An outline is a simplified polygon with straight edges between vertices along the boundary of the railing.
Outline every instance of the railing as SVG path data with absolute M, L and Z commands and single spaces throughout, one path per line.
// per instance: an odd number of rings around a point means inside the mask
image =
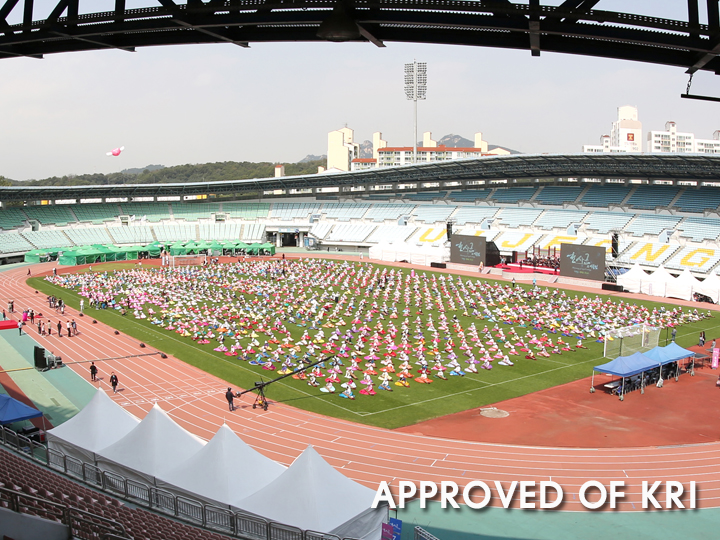
M 0 501 L 6 504 L 9 509 L 16 512 L 36 516 L 44 519 L 61 523 L 69 528 L 72 537 L 87 540 L 107 539 L 112 540 L 122 539 L 127 540 L 129 537 L 122 524 L 98 515 L 21 492 L 0 487 Z
M 5 426 L 0 426 L 0 441 L 3 445 L 13 449 L 36 462 L 81 481 L 96 489 L 155 511 L 181 520 L 195 526 L 248 540 L 341 540 L 337 535 L 307 531 L 288 525 L 268 521 L 260 517 L 215 506 L 136 481 L 98 467 L 44 446 L 16 433 Z M 98 530 L 91 540 L 128 538 L 110 530 Z M 78 538 L 91 538 L 78 534 Z M 73 513 L 74 519 L 82 519 Z M 343 540 L 356 540 L 350 537 Z M 73 512 L 82 512 L 73 508 Z M 123 527 L 121 534 L 125 534 Z
M 437 537 L 417 525 L 414 529 L 414 540 L 439 540 Z

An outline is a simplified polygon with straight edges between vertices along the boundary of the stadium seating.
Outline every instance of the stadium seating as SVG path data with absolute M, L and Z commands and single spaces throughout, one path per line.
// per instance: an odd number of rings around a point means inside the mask
M 29 251 L 35 249 L 23 236 L 15 232 L 10 232 L 6 233 L 0 233 L 0 253 L 13 253 Z
M 701 213 L 707 210 L 716 211 L 720 205 L 720 191 L 716 188 L 686 188 L 675 203 L 674 207 L 683 212 L 692 212 Z
M 679 192 L 680 188 L 672 186 L 652 185 L 638 185 L 626 204 L 632 208 L 653 210 L 657 208 L 669 208 L 671 203 Z
M 111 221 L 115 220 L 120 213 L 120 208 L 116 205 L 112 204 L 90 203 L 85 204 L 81 203 L 70 206 L 70 208 L 79 222 L 92 222 L 96 224 L 100 224 L 103 222 Z
M 666 243 L 648 242 L 636 242 L 620 255 L 622 259 L 627 258 L 630 264 L 638 263 L 642 265 L 656 267 L 661 265 L 673 255 L 681 246 Z
M 55 225 L 60 227 L 65 226 L 69 223 L 77 221 L 74 216 L 69 210 L 68 207 L 64 206 L 46 205 L 48 206 L 26 206 L 22 208 L 28 218 L 33 219 L 44 225 Z
M 74 244 L 79 246 L 97 244 L 112 244 L 113 240 L 108 233 L 106 227 L 99 227 L 90 227 L 70 228 L 64 229 L 65 234 L 71 239 Z
M 243 224 L 239 223 L 214 223 L 208 224 L 204 223 L 199 225 L 199 235 L 201 240 L 239 240 L 241 237 Z
M 447 191 L 442 191 L 438 192 L 429 192 L 413 193 L 403 194 L 403 198 L 411 201 L 415 201 L 430 202 L 436 200 L 443 199 L 447 195 Z
M 481 224 L 486 219 L 491 218 L 497 214 L 498 210 L 496 207 L 482 206 L 461 206 L 458 210 L 452 217 L 457 225 L 465 225 L 466 223 Z
M 25 224 L 27 217 L 19 208 L 10 207 L 0 210 L 0 229 L 9 230 L 21 227 Z
M 361 219 L 370 206 L 369 204 L 343 203 L 324 203 L 320 212 L 327 218 L 332 219 L 336 219 L 340 221 L 348 221 L 351 219 Z
M 177 202 L 173 202 L 171 205 L 172 212 L 174 219 L 183 219 L 187 221 L 196 221 L 199 219 L 211 219 L 211 214 L 219 212 L 220 207 L 219 203 L 193 203 L 193 204 Z
M 250 242 L 265 241 L 265 224 L 259 223 L 253 223 L 249 224 L 245 224 L 243 228 L 242 236 L 241 240 L 245 242 Z
M 170 211 L 169 204 L 160 202 L 154 203 L 149 203 L 143 202 L 141 203 L 120 203 L 121 210 L 124 215 L 134 216 L 138 219 L 146 218 L 149 222 L 157 222 L 170 219 Z
M 580 223 L 588 213 L 584 211 L 572 210 L 545 210 L 534 223 L 534 226 L 540 228 L 548 230 L 559 228 L 567 229 L 572 223 Z
M 152 242 L 155 240 L 153 236 L 151 227 L 146 225 L 131 225 L 129 226 L 124 226 L 108 227 L 107 230 L 110 235 L 113 239 L 115 244 L 147 244 Z
M 415 208 L 412 213 L 416 221 L 423 222 L 429 224 L 440 222 L 445 222 L 448 218 L 455 210 L 457 206 L 448 206 L 444 204 L 440 204 L 436 205 L 420 205 Z
M 70 246 L 74 245 L 70 238 L 61 230 L 57 229 L 49 229 L 51 230 L 33 231 L 26 231 L 21 233 L 22 236 L 38 249 L 45 249 Z
M 416 230 L 416 228 L 411 226 L 389 225 L 379 225 L 366 240 L 367 243 L 404 243 Z
M 645 235 L 658 236 L 664 229 L 674 229 L 682 218 L 677 216 L 648 214 L 637 214 L 625 227 L 624 231 L 638 237 Z
M 467 190 L 450 192 L 448 198 L 453 201 L 458 202 L 466 202 L 483 201 L 487 199 L 492 190 L 490 189 L 469 189 Z
M 259 218 L 263 218 L 268 216 L 270 207 L 270 203 L 251 203 L 229 202 L 223 202 L 221 206 L 221 210 L 232 218 L 237 218 L 249 220 L 253 220 Z
M 161 242 L 175 242 L 179 241 L 184 242 L 197 240 L 197 234 L 196 225 L 183 223 L 170 223 L 166 222 L 152 226 L 157 240 Z
M 676 228 L 683 232 L 679 236 L 691 238 L 694 242 L 712 241 L 716 241 L 720 235 L 720 221 L 716 218 L 692 217 L 686 217 Z
M 623 184 L 607 184 L 603 185 L 597 184 L 593 184 L 581 197 L 578 202 L 585 206 L 594 207 L 607 207 L 610 205 L 620 205 L 630 192 L 632 186 L 627 186 Z
M 334 226 L 330 233 L 326 236 L 325 241 L 330 242 L 358 242 L 363 243 L 365 240 L 375 228 L 375 225 L 351 224 L 339 224 Z
M 536 187 L 519 186 L 515 187 L 505 187 L 497 188 L 492 195 L 491 199 L 499 203 L 505 203 L 509 204 L 516 203 L 520 201 L 529 201 L 535 193 L 537 189 Z
M 546 205 L 561 205 L 567 203 L 574 203 L 581 193 L 585 186 L 565 185 L 562 186 L 546 186 L 541 188 L 533 200 L 535 202 Z
M 634 217 L 634 214 L 628 214 L 616 212 L 606 212 L 596 211 L 591 213 L 585 218 L 584 223 L 587 230 L 596 231 L 601 234 L 606 234 L 613 230 L 619 230 L 625 227 L 630 220 Z
M 504 226 L 511 228 L 526 227 L 530 227 L 543 211 L 539 209 L 525 208 L 503 208 L 496 216 Z
M 319 213 L 320 209 L 320 203 L 273 203 L 270 212 L 269 217 L 279 219 L 283 221 L 289 221 L 297 218 L 304 219 L 308 219 L 311 214 Z
M 312 227 L 309 232 L 318 239 L 320 240 L 324 239 L 327 234 L 329 233 L 333 226 L 333 223 L 320 221 L 322 222 L 316 222 Z
M 703 273 L 707 273 L 720 262 L 720 249 L 700 247 L 696 246 L 685 246 L 665 262 L 664 266 L 669 269 L 683 270 L 687 268 L 694 272 Z
M 365 215 L 365 219 L 380 222 L 388 219 L 397 220 L 404 215 L 410 215 L 415 206 L 414 205 L 396 204 L 381 204 L 373 204 Z

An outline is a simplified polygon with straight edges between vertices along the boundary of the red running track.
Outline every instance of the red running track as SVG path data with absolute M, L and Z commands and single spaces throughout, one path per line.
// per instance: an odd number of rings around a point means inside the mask
M 394 492 L 399 481 L 455 481 L 461 486 L 472 480 L 482 480 L 489 484 L 499 481 L 506 485 L 515 480 L 556 481 L 565 491 L 563 510 L 585 510 L 577 498 L 578 488 L 588 480 L 598 480 L 607 486 L 613 480 L 624 480 L 626 496 L 618 509 L 627 511 L 640 510 L 641 481 L 672 480 L 697 483 L 697 506 L 701 508 L 720 507 L 720 441 L 698 445 L 634 448 L 565 448 L 518 446 L 432 438 L 367 426 L 303 411 L 281 403 L 273 404 L 267 412 L 252 409 L 249 396 L 244 398 L 235 412 L 228 412 L 224 394 L 228 383 L 171 357 L 149 356 L 99 362 L 100 385 L 107 390 L 110 371 L 119 376 L 119 393 L 111 397 L 141 419 L 156 402 L 184 428 L 205 439 L 210 439 L 224 421 L 245 441 L 266 456 L 288 465 L 310 444 L 332 465 L 350 478 L 375 490 L 382 479 L 390 482 Z M 89 317 L 78 318 L 76 310 L 67 309 L 65 318 L 74 317 L 79 325 L 80 335 L 72 338 L 42 337 L 30 326 L 26 327 L 33 338 L 49 350 L 61 355 L 66 362 L 78 362 L 153 352 L 150 348 L 141 349 L 138 342 L 124 335 L 116 336 L 111 328 L 100 323 L 93 325 Z M 0 273 L 0 296 L 3 300 L 14 299 L 16 310 L 31 309 L 48 314 L 46 298 L 26 285 L 26 267 Z M 70 364 L 70 368 L 89 380 L 88 363 Z M 33 274 L 50 271 L 51 263 L 32 266 Z M 58 318 L 52 311 L 49 318 L 56 323 Z M 497 494 L 493 492 L 493 502 L 499 504 Z

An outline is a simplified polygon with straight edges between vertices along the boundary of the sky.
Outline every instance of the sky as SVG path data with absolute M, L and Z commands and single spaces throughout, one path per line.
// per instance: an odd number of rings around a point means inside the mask
M 680 131 L 694 132 L 698 138 L 709 138 L 720 125 L 720 104 L 680 99 L 689 78 L 681 68 L 544 52 L 537 58 L 527 51 L 387 42 L 386 49 L 367 43 L 290 43 L 252 44 L 248 49 L 226 44 L 142 48 L 133 53 L 114 50 L 48 55 L 42 60 L 23 58 L 0 60 L 0 176 L 20 180 L 75 174 L 108 173 L 152 164 L 173 165 L 227 161 L 297 162 L 309 154 L 326 154 L 328 132 L 346 126 L 355 130 L 355 141 L 367 140 L 378 130 L 391 146 L 413 145 L 413 105 L 404 96 L 403 65 L 414 60 L 428 63 L 428 98 L 418 104 L 418 132 L 431 131 L 436 139 L 451 133 L 470 138 L 480 130 L 487 142 L 527 153 L 578 153 L 583 144 L 598 144 L 602 134 L 608 134 L 620 105 L 637 105 L 644 131 L 664 129 L 665 121 L 674 120 Z M 683 19 L 682 2 L 601 0 L 596 8 Z M 720 78 L 707 72 L 695 74 L 691 93 L 720 96 Z M 81 1 L 80 13 L 109 9 L 107 0 Z M 35 0 L 35 19 L 44 18 L 53 2 Z M 155 5 L 155 0 L 128 0 L 128 8 Z M 126 150 L 118 157 L 108 157 L 105 153 L 122 145 Z

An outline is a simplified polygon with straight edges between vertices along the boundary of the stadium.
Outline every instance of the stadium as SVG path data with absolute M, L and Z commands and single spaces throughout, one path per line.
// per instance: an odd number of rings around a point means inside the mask
M 43 537 L 116 538 L 196 538 L 301 539 L 378 538 L 389 517 L 403 521 L 402 538 L 573 538 L 642 529 L 649 535 L 707 537 L 716 529 L 719 479 L 717 421 L 697 412 L 713 401 L 716 388 L 708 350 L 718 333 L 713 313 L 719 300 L 720 159 L 712 156 L 614 155 L 512 155 L 361 172 L 191 184 L 0 187 L 1 299 L 8 304 L 0 382 L 8 394 L 33 409 L 15 418 L 35 425 L 21 433 L 3 426 L 0 497 L 5 508 L 33 518 Z M 560 511 L 524 512 L 516 495 L 505 508 L 495 498 L 488 508 L 444 511 L 436 501 L 421 509 L 415 496 L 404 509 L 368 508 L 381 481 L 398 497 L 401 482 L 469 482 L 555 481 L 566 491 Z M 697 484 L 696 511 L 642 512 L 641 482 L 658 480 Z M 628 488 L 616 511 L 589 512 L 579 496 L 584 482 L 623 480 Z M 600 278 L 589 279 L 562 270 L 561 253 L 568 247 L 601 250 Z M 606 365 L 618 358 L 667 349 L 669 343 L 682 351 L 622 372 Z M 457 259 L 450 247 L 459 239 L 483 238 L 481 264 Z M 30 309 L 36 317 L 18 332 L 17 320 Z M 87 382 L 91 361 L 99 369 L 98 381 Z M 234 391 L 236 411 L 228 410 L 225 391 Z M 639 324 L 652 340 L 632 338 Z M 111 372 L 121 379 L 117 389 L 109 383 Z M 49 448 L 39 441 L 48 431 Z

